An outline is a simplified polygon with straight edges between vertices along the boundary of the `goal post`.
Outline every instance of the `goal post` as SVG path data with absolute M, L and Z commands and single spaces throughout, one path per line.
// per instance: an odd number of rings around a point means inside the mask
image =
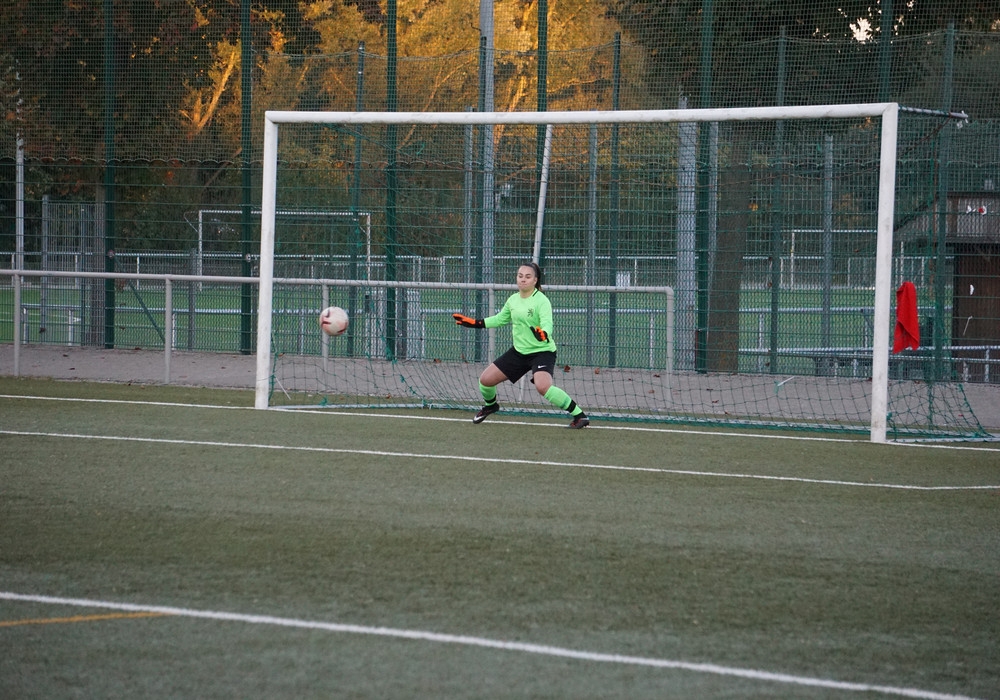
M 898 116 L 899 112 L 898 104 L 891 103 L 884 106 L 881 116 L 882 127 L 880 148 L 877 223 L 876 263 L 873 318 L 872 397 L 870 438 L 872 442 L 881 443 L 886 442 L 888 405 L 888 373 L 892 255 L 894 223 Z
M 360 284 L 358 280 L 313 280 L 324 289 L 324 304 L 329 290 L 339 287 L 368 290 L 363 312 L 373 317 L 380 312 L 393 316 L 384 323 L 390 334 L 395 332 L 397 323 L 408 324 L 407 313 L 420 324 L 430 317 L 426 298 L 437 299 L 435 289 L 462 292 L 452 309 L 488 315 L 497 312 L 510 279 L 477 279 L 473 264 L 477 254 L 490 259 L 478 261 L 492 273 L 494 264 L 506 254 L 499 250 L 473 251 L 467 233 L 488 216 L 484 211 L 460 211 L 435 202 L 463 200 L 450 190 L 459 189 L 473 181 L 478 163 L 462 157 L 461 151 L 472 152 L 470 130 L 479 128 L 490 136 L 477 145 L 483 154 L 499 148 L 495 177 L 507 178 L 503 189 L 498 186 L 489 196 L 465 197 L 465 202 L 494 202 L 488 213 L 491 228 L 496 218 L 499 236 L 524 260 L 539 256 L 541 196 L 549 197 L 546 215 L 543 260 L 579 258 L 584 269 L 592 273 L 594 264 L 602 265 L 602 285 L 576 284 L 594 276 L 582 274 L 569 261 L 546 267 L 546 274 L 553 283 L 545 288 L 564 291 L 570 301 L 567 313 L 590 317 L 566 335 L 576 334 L 590 342 L 615 338 L 619 314 L 632 311 L 618 301 L 624 292 L 634 293 L 628 302 L 639 308 L 674 305 L 675 280 L 681 279 L 676 268 L 688 244 L 677 232 L 675 219 L 681 216 L 664 210 L 681 199 L 677 193 L 682 177 L 669 169 L 681 161 L 669 150 L 678 141 L 677 126 L 685 124 L 722 124 L 732 128 L 738 138 L 740 124 L 815 123 L 815 132 L 802 137 L 802 151 L 817 147 L 805 143 L 818 135 L 818 143 L 839 122 L 847 140 L 854 138 L 870 150 L 846 155 L 843 178 L 854 187 L 837 228 L 875 231 L 869 254 L 875 259 L 874 279 L 864 285 L 865 302 L 856 304 L 871 309 L 870 328 L 858 331 L 845 342 L 850 348 L 817 347 L 815 342 L 797 340 L 808 331 L 791 329 L 800 336 L 784 335 L 796 322 L 798 309 L 791 309 L 800 299 L 783 299 L 771 283 L 758 286 L 748 278 L 716 284 L 724 270 L 716 261 L 717 270 L 698 272 L 699 286 L 706 277 L 711 283 L 684 292 L 684 309 L 679 289 L 677 310 L 671 312 L 669 322 L 653 314 L 649 315 L 649 355 L 661 361 L 669 341 L 669 367 L 620 368 L 614 357 L 595 357 L 581 349 L 573 368 L 583 364 L 591 376 L 611 373 L 607 370 L 658 372 L 674 375 L 664 396 L 664 385 L 646 386 L 632 374 L 620 381 L 632 384 L 633 397 L 620 401 L 630 403 L 643 390 L 651 396 L 647 404 L 628 409 L 630 418 L 661 420 L 727 422 L 734 415 L 743 423 L 802 428 L 858 429 L 861 419 L 871 442 L 886 442 L 894 410 L 890 404 L 890 345 L 892 325 L 894 227 L 897 198 L 897 151 L 900 108 L 897 103 L 739 108 L 612 111 L 479 113 L 475 112 L 400 112 L 396 113 L 356 112 L 267 111 L 264 118 L 263 171 L 261 202 L 260 282 L 258 310 L 255 407 L 267 409 L 276 390 L 275 369 L 279 356 L 287 362 L 293 359 L 284 348 L 274 348 L 275 330 L 274 290 L 276 284 L 305 284 L 308 280 L 290 280 L 275 272 L 276 221 L 279 210 L 302 206 L 298 198 L 315 194 L 296 194 L 285 181 L 305 169 L 289 162 L 310 164 L 310 158 L 331 158 L 334 151 L 347 154 L 341 191 L 356 187 L 367 178 L 370 197 L 394 198 L 386 207 L 392 214 L 380 218 L 376 203 L 369 199 L 362 206 L 373 213 L 373 237 L 379 239 L 374 257 L 382 256 L 389 278 Z M 782 230 L 814 226 L 818 214 L 796 212 L 794 222 L 785 223 L 784 201 L 792 199 L 820 199 L 808 163 L 794 177 L 797 188 L 794 196 L 784 193 L 774 184 L 789 176 L 777 171 L 786 145 L 773 135 L 765 156 L 733 141 L 723 153 L 733 168 L 721 181 L 753 204 L 750 212 L 757 212 L 759 199 L 770 199 L 767 220 L 741 210 L 726 199 L 728 190 L 707 193 L 719 202 L 717 220 L 711 224 L 721 230 L 724 216 L 730 237 L 745 246 L 742 251 L 708 249 L 702 241 L 691 253 L 701 267 L 710 256 L 717 259 L 742 253 L 745 260 L 751 245 L 773 245 L 763 257 L 770 260 L 772 279 L 780 286 L 780 273 L 775 277 L 773 271 L 780 263 Z M 602 223 L 605 249 L 586 248 L 583 240 L 595 240 L 592 228 L 585 236 L 579 229 L 607 214 L 607 199 L 600 211 L 585 211 L 587 198 L 579 193 L 595 191 L 595 182 L 586 180 L 600 154 L 587 153 L 586 137 L 566 138 L 566 131 L 585 126 L 588 133 L 595 126 L 608 128 L 614 125 L 633 128 L 621 138 L 628 174 L 637 184 L 627 192 L 631 208 L 626 213 L 630 231 L 607 230 L 607 222 Z M 397 222 L 403 222 L 405 235 L 413 235 L 406 251 L 419 259 L 440 258 L 440 285 L 415 278 L 404 280 L 398 277 Z M 725 300 L 726 294 L 764 299 L 770 306 L 770 340 L 754 346 L 747 329 L 747 313 Z M 404 362 L 442 363 L 439 357 L 397 357 L 391 348 L 387 357 L 362 356 L 358 350 L 344 354 L 343 366 L 351 364 L 348 360 L 365 359 L 370 365 L 356 371 L 383 375 L 398 371 Z M 535 173 L 534 150 L 514 138 L 519 128 L 528 127 L 536 135 L 540 126 L 546 126 L 545 182 L 521 178 L 523 173 Z M 913 424 L 894 424 L 906 430 L 934 432 L 942 419 L 941 391 L 913 403 L 937 402 L 934 406 L 912 409 L 930 415 L 905 419 Z M 388 190 L 381 176 L 385 168 L 405 168 L 424 175 L 398 192 Z M 690 341 L 710 335 L 721 360 L 705 370 L 686 354 L 700 349 L 701 341 Z M 619 257 L 626 240 L 635 259 L 653 260 L 650 270 L 636 273 L 648 276 L 640 281 L 622 267 Z M 753 165 L 762 159 L 768 162 L 759 168 L 767 173 L 753 182 L 754 192 L 746 194 L 751 186 L 740 180 L 740 162 Z M 421 326 L 421 340 L 442 341 L 447 330 L 435 316 L 427 327 Z M 477 344 L 471 358 L 463 351 L 458 362 L 480 368 L 491 360 Z M 388 156 L 386 149 L 355 163 L 350 154 L 364 142 L 366 148 L 396 149 Z M 466 243 L 432 243 L 426 239 L 446 228 L 454 233 L 440 233 L 460 239 L 464 230 Z M 380 140 L 378 131 L 392 125 L 402 128 L 403 140 L 397 147 L 395 139 Z M 599 186 L 622 178 L 604 158 L 601 166 L 608 170 Z M 371 369 L 372 361 L 400 362 L 392 371 Z M 422 374 L 420 379 L 409 378 L 406 391 L 418 392 L 414 385 L 435 382 Z M 645 347 L 635 328 L 628 329 L 626 342 Z M 457 272 L 446 267 L 445 258 L 459 258 L 462 268 Z M 801 413 L 775 421 L 769 414 L 789 411 Z M 493 186 L 493 169 L 488 179 L 483 177 L 475 187 Z M 451 395 L 441 404 L 456 407 L 463 403 Z M 835 393 L 840 404 L 817 405 Z M 746 370 L 755 363 L 766 368 L 760 375 Z M 462 336 L 463 347 L 485 341 Z M 696 327 L 683 326 L 681 319 L 698 319 Z M 743 265 L 737 262 L 730 269 L 740 276 Z M 698 314 L 686 306 L 689 300 L 696 300 Z M 701 306 L 711 291 L 711 308 Z M 719 325 L 700 326 L 705 317 Z M 743 403 L 738 407 L 731 403 L 738 395 Z M 463 400 L 475 403 L 474 391 Z M 815 371 L 801 369 L 814 361 Z M 481 161 L 492 163 L 493 151 Z M 726 314 L 740 317 L 736 322 L 727 319 Z M 392 346 L 396 338 L 389 338 L 384 347 Z M 476 304 L 475 309 L 463 308 L 466 303 Z M 595 332 L 594 317 L 602 324 Z M 328 206 L 340 208 L 340 202 L 331 202 Z M 380 333 L 376 323 L 368 329 Z M 552 268 L 556 267 L 556 279 L 552 279 Z M 669 339 L 663 336 L 669 324 Z M 606 415 L 617 415 L 610 407 Z M 560 364 L 564 355 L 560 344 Z M 679 410 L 686 400 L 691 404 Z M 443 316 L 447 309 L 436 309 Z M 487 309 L 489 299 L 495 305 Z M 824 373 L 832 365 L 834 372 Z M 422 399 L 437 406 L 434 400 Z

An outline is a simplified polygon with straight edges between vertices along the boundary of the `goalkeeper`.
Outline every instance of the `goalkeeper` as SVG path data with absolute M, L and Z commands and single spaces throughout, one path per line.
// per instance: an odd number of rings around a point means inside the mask
M 541 270 L 535 262 L 521 264 L 517 272 L 517 292 L 511 295 L 498 314 L 482 319 L 474 319 L 458 313 L 452 314 L 457 325 L 473 328 L 492 328 L 511 324 L 513 346 L 486 368 L 479 377 L 479 387 L 485 403 L 472 419 L 474 424 L 479 424 L 488 416 L 500 410 L 495 387 L 505 380 L 515 383 L 530 370 L 536 390 L 553 405 L 570 413 L 573 419 L 568 428 L 578 429 L 586 427 L 590 422 L 586 414 L 567 393 L 552 383 L 556 357 L 556 345 L 552 339 L 553 317 L 551 304 L 541 289 Z

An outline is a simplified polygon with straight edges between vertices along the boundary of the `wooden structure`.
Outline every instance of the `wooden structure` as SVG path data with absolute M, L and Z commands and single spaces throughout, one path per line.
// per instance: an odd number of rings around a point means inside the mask
M 968 363 L 969 376 L 962 378 L 971 381 L 1000 383 L 1000 193 L 992 192 L 967 193 L 949 196 L 949 204 L 947 240 L 954 255 L 954 266 L 951 341 L 953 348 L 960 346 L 969 350 L 953 350 L 953 358 L 981 359 L 985 361 Z

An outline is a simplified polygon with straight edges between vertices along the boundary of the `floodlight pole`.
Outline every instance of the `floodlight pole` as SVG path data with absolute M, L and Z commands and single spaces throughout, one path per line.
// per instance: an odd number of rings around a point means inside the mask
M 104 259 L 105 272 L 115 272 L 116 224 L 115 201 L 117 196 L 116 192 L 115 125 L 115 110 L 117 102 L 116 83 L 116 74 L 114 62 L 115 44 L 114 4 L 112 0 L 105 0 L 104 5 L 104 136 L 104 200 L 103 217 L 105 254 Z M 115 347 L 115 285 L 113 280 L 106 278 L 104 286 L 104 348 L 111 348 Z
M 252 109 L 253 105 L 252 90 L 253 51 L 250 0 L 240 0 L 240 37 L 241 55 L 240 59 L 241 81 L 241 136 L 240 140 L 241 156 L 241 189 L 242 193 L 240 238 L 242 255 L 241 266 L 242 276 L 247 277 L 252 276 L 253 234 L 252 205 L 253 201 L 252 182 Z M 252 287 L 248 284 L 242 284 L 240 292 L 240 353 L 246 355 L 250 354 L 252 350 L 250 344 L 253 328 Z M 201 255 L 199 250 L 199 266 L 201 263 Z
M 25 261 L 25 143 L 22 135 L 19 131 L 16 136 L 15 175 L 15 246 L 14 269 L 24 269 Z
M 482 211 L 481 232 L 482 237 L 480 263 L 482 272 L 481 281 L 489 283 L 494 282 L 494 267 L 493 269 L 496 202 L 495 197 L 495 156 L 494 129 L 492 124 L 483 124 L 482 135 L 482 181 L 481 204 Z M 494 7 L 493 0 L 481 0 L 480 5 L 481 56 L 480 111 L 484 113 L 494 112 L 495 100 L 495 83 L 494 78 L 495 60 Z
M 17 126 L 15 141 L 15 246 L 14 269 L 24 269 L 25 241 L 25 144 L 24 137 L 21 131 L 21 111 L 22 99 L 20 95 L 20 77 L 19 62 L 15 60 L 15 119 Z M 15 326 L 18 322 L 17 318 L 20 312 L 20 307 L 15 305 Z
M 552 135 L 553 126 L 550 124 L 545 126 L 545 133 L 543 155 L 541 165 L 541 173 L 537 211 L 534 243 L 532 259 L 536 264 L 540 263 L 541 246 L 545 212 L 551 153 Z

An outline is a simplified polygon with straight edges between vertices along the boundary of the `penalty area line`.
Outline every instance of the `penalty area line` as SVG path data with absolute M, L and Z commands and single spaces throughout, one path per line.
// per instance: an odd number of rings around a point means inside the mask
M 975 700 L 967 696 L 942 693 L 914 688 L 841 681 L 705 663 L 585 651 L 553 646 L 416 630 L 314 621 L 301 619 L 162 606 L 141 605 L 108 601 L 19 594 L 0 590 L 0 599 L 4 600 L 103 609 L 252 624 L 391 638 L 475 647 L 600 663 L 607 663 L 668 669 L 761 681 L 856 692 L 871 692 L 927 700 Z
M 0 435 L 70 439 L 99 440 L 192 446 L 308 452 L 332 454 L 344 454 L 411 459 L 423 459 L 518 465 L 592 469 L 667 474 L 685 476 L 787 482 L 834 486 L 876 488 L 917 491 L 955 491 L 1000 490 L 1000 485 L 936 486 L 866 482 L 755 474 L 717 472 L 589 463 L 461 455 L 400 452 L 377 450 L 230 442 L 69 433 L 56 433 L 37 431 L 0 430 Z

